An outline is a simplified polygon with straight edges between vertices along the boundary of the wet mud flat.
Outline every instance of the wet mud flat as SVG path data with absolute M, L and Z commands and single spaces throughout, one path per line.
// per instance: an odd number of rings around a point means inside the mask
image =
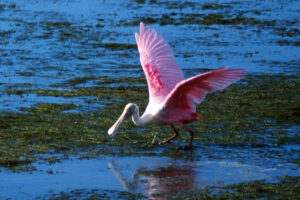
M 127 2 L 107 1 L 35 1 L 28 0 L 19 2 L 4 1 L 0 3 L 0 78 L 0 178 L 0 197 L 6 199 L 146 199 L 150 197 L 169 199 L 258 199 L 299 199 L 300 108 L 299 45 L 300 38 L 299 1 L 276 1 L 271 4 L 267 1 L 221 1 L 217 3 L 192 1 L 171 2 L 167 1 L 133 1 Z M 140 65 L 134 38 L 140 20 L 158 31 L 168 41 L 186 77 L 224 66 L 247 68 L 246 78 L 223 91 L 208 95 L 206 100 L 198 108 L 197 113 L 204 115 L 204 121 L 188 125 L 196 133 L 194 148 L 191 152 L 181 149 L 188 140 L 188 135 L 182 134 L 171 144 L 163 146 L 157 144 L 171 134 L 169 127 L 153 127 L 137 128 L 128 120 L 115 138 L 108 138 L 106 131 L 118 116 L 127 102 L 135 102 L 144 110 L 148 98 L 146 82 Z

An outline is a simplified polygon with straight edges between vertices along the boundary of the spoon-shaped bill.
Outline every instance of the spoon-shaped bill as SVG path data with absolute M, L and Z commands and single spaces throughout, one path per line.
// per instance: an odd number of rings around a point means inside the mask
M 108 131 L 108 135 L 112 136 L 112 137 L 116 135 L 117 131 L 119 128 L 122 122 L 127 118 L 128 114 L 128 110 L 125 109 L 117 121 L 110 127 Z

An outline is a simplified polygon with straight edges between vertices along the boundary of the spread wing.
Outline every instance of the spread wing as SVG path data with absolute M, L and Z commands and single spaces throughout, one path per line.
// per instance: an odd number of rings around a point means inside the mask
M 148 27 L 145 28 L 144 24 L 141 21 L 140 26 L 140 33 L 135 33 L 136 41 L 140 55 L 140 61 L 145 75 L 147 80 L 149 93 L 149 104 L 159 104 L 163 102 L 167 96 L 177 84 L 184 79 L 182 71 L 179 67 L 175 60 L 173 53 L 170 47 L 167 43 L 161 36 L 157 34 L 155 30 Z
M 172 91 L 167 97 L 163 104 L 162 111 L 162 117 L 169 120 L 175 122 L 179 122 L 181 118 L 187 120 L 191 117 L 190 113 L 196 111 L 196 104 L 200 104 L 204 99 L 207 93 L 213 92 L 217 90 L 221 90 L 227 87 L 236 81 L 239 80 L 245 76 L 244 69 L 227 69 L 227 66 L 219 69 L 209 72 L 192 77 L 177 84 L 175 88 Z

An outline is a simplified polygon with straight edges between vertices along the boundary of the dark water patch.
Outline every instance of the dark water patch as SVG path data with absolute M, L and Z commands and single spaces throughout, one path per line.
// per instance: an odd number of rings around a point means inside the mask
M 50 27 L 59 28 L 65 28 L 70 27 L 71 23 L 69 22 L 63 22 L 59 21 L 57 22 L 46 22 L 45 25 L 50 28 Z
M 7 38 L 12 34 L 16 32 L 17 31 L 10 30 L 6 30 L 8 31 L 2 31 L 0 32 L 0 36 L 5 38 L 6 37 Z
M 300 36 L 300 30 L 297 28 L 281 27 L 277 27 L 276 29 L 275 27 L 275 32 L 279 35 L 285 37 L 285 36 L 287 37 L 291 37 Z
M 297 41 L 293 42 L 293 45 L 298 46 L 300 46 L 300 41 Z
M 210 25 L 242 25 L 265 26 L 274 26 L 276 21 L 259 20 L 252 17 L 240 16 L 229 16 L 222 14 L 219 13 L 215 14 L 216 13 L 210 14 L 200 14 L 196 13 L 198 14 L 189 14 L 179 15 L 179 17 L 175 17 L 164 14 L 159 18 L 149 17 L 142 18 L 130 22 L 120 21 L 120 24 L 126 26 L 136 26 L 142 21 L 147 24 L 152 24 L 157 23 L 161 25 L 180 25 L 187 24 Z
M 224 4 L 212 3 L 208 3 L 210 4 L 205 4 L 201 5 L 201 8 L 204 10 L 208 10 L 206 9 L 213 10 L 228 8 L 232 8 L 233 7 L 229 4 Z
M 31 72 L 20 72 L 16 73 L 19 74 L 21 76 L 34 76 L 35 74 Z
M 124 50 L 133 49 L 137 49 L 137 48 L 136 44 L 132 44 L 118 43 L 98 43 L 97 46 L 112 50 L 117 51 Z
M 278 40 L 276 41 L 278 45 L 282 46 L 287 45 L 300 46 L 300 41 L 289 40 L 283 39 L 282 40 Z
M 173 1 L 163 1 L 151 0 L 149 1 L 150 5 L 153 5 L 166 8 L 168 11 L 168 9 L 170 10 L 174 9 L 175 10 L 192 9 L 194 9 L 201 8 L 199 3 L 191 1 Z
M 223 25 L 248 25 L 246 24 L 253 25 L 258 25 L 258 26 L 262 25 L 271 26 L 275 24 L 275 21 L 267 21 L 255 20 L 257 19 L 251 17 L 237 16 L 236 17 L 232 16 L 225 16 L 222 14 L 218 14 L 200 15 L 196 14 L 194 15 L 190 15 L 192 16 L 187 15 L 181 18 L 180 17 L 180 22 L 183 23 L 187 23 L 205 25 L 210 25 L 214 24 Z

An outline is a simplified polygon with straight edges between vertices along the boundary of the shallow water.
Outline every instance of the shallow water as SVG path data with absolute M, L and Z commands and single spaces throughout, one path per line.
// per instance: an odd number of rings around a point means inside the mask
M 84 159 L 70 158 L 61 162 L 52 164 L 44 163 L 39 163 L 33 164 L 37 171 L 29 172 L 12 173 L 4 169 L 0 174 L 1 181 L 0 185 L 1 193 L 0 198 L 20 199 L 47 198 L 62 191 L 69 192 L 79 189 L 89 190 L 127 191 L 131 193 L 141 193 L 146 197 L 150 197 L 154 194 L 167 194 L 191 191 L 208 186 L 221 186 L 254 180 L 266 180 L 270 182 L 276 182 L 278 177 L 289 175 L 292 176 L 300 176 L 300 170 L 297 166 L 274 159 L 272 160 L 262 157 L 251 158 L 247 161 L 240 162 L 234 159 L 213 159 L 203 156 L 199 159 L 195 159 L 191 154 L 188 160 L 185 161 L 167 157 L 148 156 L 114 157 L 105 156 L 92 159 Z M 226 150 L 237 153 L 235 149 Z
M 26 108 L 31 108 L 41 103 L 75 104 L 74 108 L 63 113 L 97 113 L 112 102 L 124 102 L 122 98 L 102 99 L 95 96 L 78 95 L 66 97 L 62 95 L 38 94 L 37 90 L 62 91 L 74 91 L 79 88 L 91 88 L 101 85 L 101 81 L 118 78 L 139 78 L 144 76 L 139 65 L 138 53 L 135 46 L 134 32 L 138 32 L 138 22 L 142 20 L 153 28 L 167 40 L 173 50 L 177 61 L 182 68 L 186 77 L 223 66 L 229 66 L 233 68 L 244 67 L 250 75 L 273 74 L 289 75 L 294 74 L 299 75 L 300 69 L 300 0 L 282 1 L 245 1 L 225 0 L 213 2 L 205 1 L 132 1 L 79 0 L 75 1 L 52 0 L 48 1 L 24 0 L 17 1 L 1 0 L 0 5 L 0 113 L 26 113 Z M 187 155 L 185 160 L 170 156 L 157 157 L 158 152 L 165 151 L 169 152 L 178 151 L 168 147 L 154 148 L 148 151 L 155 156 L 118 156 L 118 146 L 113 149 L 116 156 L 99 155 L 91 159 L 79 159 L 80 156 L 72 156 L 57 163 L 52 164 L 42 161 L 33 162 L 34 171 L 17 173 L 0 167 L 0 198 L 29 199 L 33 197 L 48 198 L 60 192 L 68 192 L 78 189 L 91 190 L 95 189 L 141 193 L 146 196 L 156 193 L 169 193 L 180 190 L 171 183 L 188 183 L 181 187 L 182 191 L 188 191 L 211 185 L 224 185 L 264 179 L 270 181 L 275 181 L 277 177 L 290 176 L 300 176 L 299 167 L 299 141 L 294 141 L 279 147 L 258 148 L 246 147 L 240 148 L 217 146 L 207 147 L 199 143 L 191 155 Z M 299 123 L 290 125 L 287 121 L 282 129 L 299 139 Z M 106 83 L 105 87 L 130 86 L 145 86 L 140 82 L 134 83 L 124 81 L 119 83 Z M 204 21 L 203 16 L 216 17 L 211 21 Z M 87 78 L 80 82 L 76 78 Z

